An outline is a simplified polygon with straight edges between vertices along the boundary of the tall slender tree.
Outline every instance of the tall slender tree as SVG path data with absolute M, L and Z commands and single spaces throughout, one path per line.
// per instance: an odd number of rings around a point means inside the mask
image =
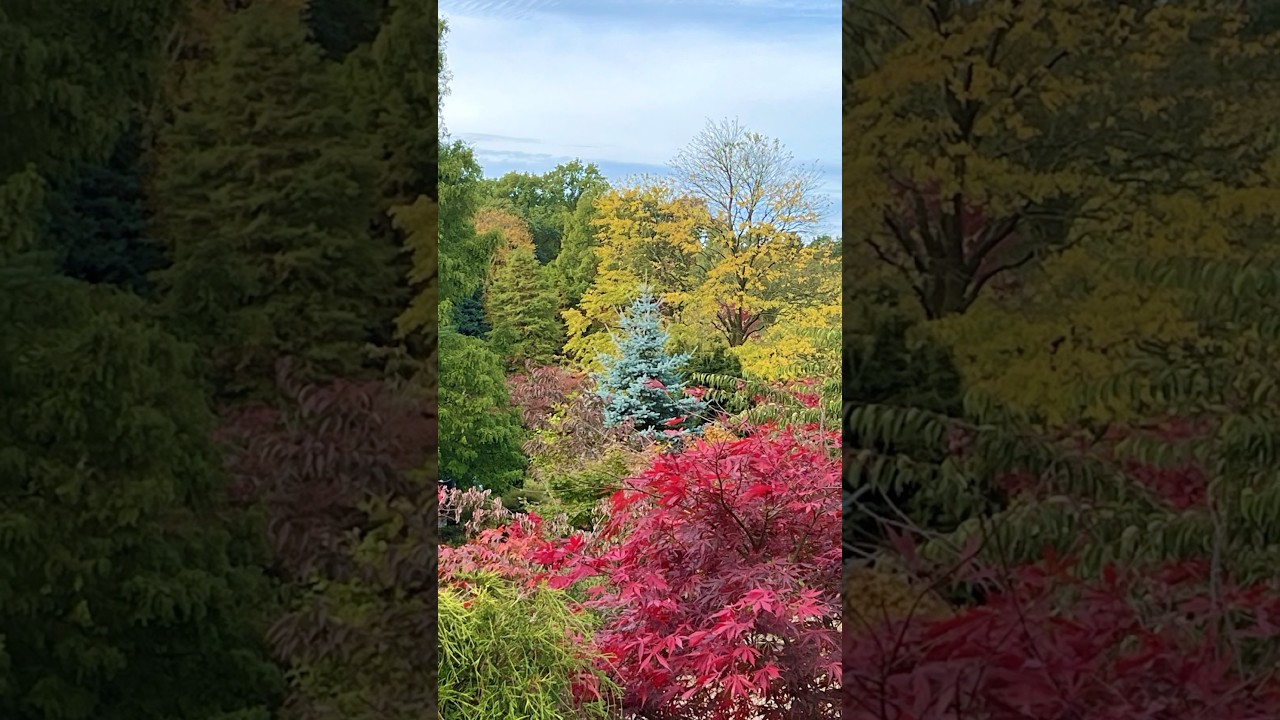
M 233 16 L 217 38 L 215 61 L 195 79 L 196 96 L 161 133 L 156 185 L 159 228 L 168 244 L 174 265 L 160 276 L 168 309 L 183 334 L 197 342 L 209 359 L 219 394 L 230 398 L 264 390 L 273 380 L 277 357 L 294 354 L 315 373 L 352 374 L 360 369 L 365 341 L 390 320 L 397 297 L 392 245 L 369 239 L 373 171 L 353 125 L 336 102 L 334 79 L 307 35 L 297 11 L 265 2 Z
M 557 310 L 556 290 L 549 281 L 547 268 L 539 264 L 532 247 L 520 247 L 512 250 L 494 274 L 486 296 L 487 316 L 492 325 L 489 338 L 495 349 L 507 362 L 509 368 L 517 368 L 530 361 L 540 364 L 549 364 L 553 361 L 563 343 L 564 331 Z

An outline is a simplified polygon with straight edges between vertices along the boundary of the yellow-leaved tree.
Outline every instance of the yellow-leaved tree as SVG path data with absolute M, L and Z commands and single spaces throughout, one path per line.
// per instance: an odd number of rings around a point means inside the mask
M 806 246 L 803 261 L 792 268 L 786 283 L 777 285 L 774 299 L 784 303 L 776 321 L 751 341 L 733 349 L 747 378 L 765 381 L 788 380 L 833 376 L 840 365 L 840 334 L 842 322 L 842 289 L 840 241 L 823 237 Z
M 671 163 L 685 193 L 705 205 L 708 215 L 702 254 L 701 282 L 688 301 L 699 317 L 707 318 L 731 348 L 740 346 L 774 322 L 787 303 L 774 291 L 803 262 L 806 251 L 800 235 L 815 226 L 821 216 L 821 202 L 816 191 L 819 177 L 816 167 L 799 165 L 780 142 L 744 128 L 735 119 L 709 123 Z
M 565 354 L 578 368 L 598 370 L 598 355 L 613 351 L 609 330 L 617 326 L 621 311 L 638 296 L 640 287 L 646 283 L 660 299 L 670 322 L 680 323 L 691 292 L 698 287 L 701 277 L 699 261 L 702 251 L 701 235 L 706 225 L 706 215 L 702 206 L 693 199 L 679 195 L 671 182 L 658 179 L 642 179 L 631 186 L 608 190 L 595 200 L 595 228 L 597 244 L 593 249 L 598 259 L 596 276 L 576 307 L 563 311 L 567 333 Z
M 487 274 L 487 282 L 491 283 L 494 276 L 510 253 L 527 249 L 533 251 L 534 244 L 528 223 L 516 214 L 494 207 L 485 207 L 477 210 L 474 220 L 476 232 L 482 235 L 492 233 L 497 233 L 496 246 L 490 259 Z
M 1166 288 L 1140 287 L 1116 268 L 1132 260 L 1187 255 L 1209 258 L 1274 252 L 1265 241 L 1275 234 L 1277 132 L 1266 131 L 1280 104 L 1275 37 L 1246 31 L 1253 26 L 1238 4 L 1194 0 L 1180 3 L 1055 0 L 902 3 L 873 0 L 855 6 L 863 35 L 877 39 L 859 58 L 859 75 L 850 78 L 844 133 L 846 226 L 879 263 L 898 272 L 935 331 L 950 341 L 967 384 L 1054 419 L 1099 412 L 1064 396 L 1063 384 L 1089 383 L 1112 374 L 1135 355 L 1137 339 L 1156 344 L 1195 344 L 1195 331 Z

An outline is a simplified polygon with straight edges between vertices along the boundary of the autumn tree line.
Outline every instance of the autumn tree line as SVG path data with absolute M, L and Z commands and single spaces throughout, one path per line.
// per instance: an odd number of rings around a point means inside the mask
M 658 299 L 671 353 L 688 356 L 681 369 L 686 377 L 706 375 L 765 383 L 832 375 L 838 350 L 840 242 L 811 233 L 823 211 L 815 170 L 796 161 L 782 144 L 730 120 L 712 121 L 674 158 L 669 176 L 633 178 L 613 186 L 594 164 L 573 160 L 540 175 L 514 172 L 487 179 L 471 148 L 458 139 L 445 144 L 441 153 L 441 273 L 441 368 L 442 476 L 461 487 L 481 485 L 501 493 L 519 483 L 528 460 L 519 452 L 524 435 L 517 409 L 511 407 L 503 378 L 553 364 L 585 376 L 602 371 L 601 359 L 617 354 L 619 323 L 628 306 L 646 289 Z
M 866 0 L 845 5 L 845 552 L 844 715 L 857 718 L 1275 717 L 1280 691 L 1269 671 L 1280 647 L 1274 622 L 1280 484 L 1275 477 L 1276 207 L 1277 136 L 1269 130 L 1276 109 L 1279 13 L 1272 2 L 1006 0 L 901 2 Z

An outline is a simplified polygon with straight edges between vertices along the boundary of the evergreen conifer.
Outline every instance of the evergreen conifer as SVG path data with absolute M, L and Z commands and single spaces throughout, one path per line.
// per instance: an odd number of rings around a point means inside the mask
M 448 477 L 462 487 L 481 485 L 499 494 L 521 483 L 526 463 L 521 447 L 523 432 L 518 411 L 511 406 L 500 357 L 489 348 L 485 341 L 459 334 L 454 328 L 443 328 L 440 334 L 439 363 L 439 465 L 441 477 Z
M 495 350 L 507 361 L 509 367 L 519 367 L 526 361 L 542 364 L 551 364 L 564 340 L 564 332 L 558 315 L 556 290 L 549 281 L 545 267 L 539 263 L 532 247 L 518 247 L 509 252 L 505 263 L 494 273 L 492 285 L 486 295 L 487 315 L 492 325 L 490 338 Z
M 172 267 L 161 276 L 168 306 L 183 335 L 195 341 L 211 361 L 220 396 L 239 397 L 273 386 L 275 361 L 282 355 L 296 356 L 305 366 L 330 376 L 359 374 L 366 342 L 391 321 L 399 294 L 394 245 L 370 239 L 374 169 L 355 125 L 337 102 L 332 73 L 308 37 L 297 10 L 261 2 L 231 17 L 215 47 L 216 61 L 194 78 L 195 98 L 162 133 L 156 183 L 160 227 L 171 247 Z
M 615 356 L 603 355 L 600 359 L 604 372 L 597 375 L 597 394 L 605 401 L 604 418 L 606 426 L 615 426 L 629 420 L 638 431 L 647 432 L 659 430 L 677 432 L 698 427 L 703 423 L 700 414 L 706 409 L 706 402 L 684 395 L 684 380 L 681 369 L 690 357 L 686 354 L 674 355 L 667 351 L 668 334 L 661 326 L 660 303 L 646 286 L 621 319 L 620 327 L 623 335 L 614 339 L 619 353 Z

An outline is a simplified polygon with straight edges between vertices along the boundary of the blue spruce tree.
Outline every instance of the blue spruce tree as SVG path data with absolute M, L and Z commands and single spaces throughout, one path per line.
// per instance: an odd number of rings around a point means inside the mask
M 596 376 L 596 393 L 605 401 L 604 418 L 606 426 L 615 426 L 629 420 L 641 432 L 670 431 L 683 433 L 700 427 L 706 402 L 684 395 L 684 380 L 680 371 L 689 356 L 669 354 L 666 349 L 668 336 L 661 326 L 660 304 L 648 288 L 644 288 L 621 319 L 622 337 L 614 337 L 618 352 L 616 356 L 602 355 L 600 359 L 605 371 Z

